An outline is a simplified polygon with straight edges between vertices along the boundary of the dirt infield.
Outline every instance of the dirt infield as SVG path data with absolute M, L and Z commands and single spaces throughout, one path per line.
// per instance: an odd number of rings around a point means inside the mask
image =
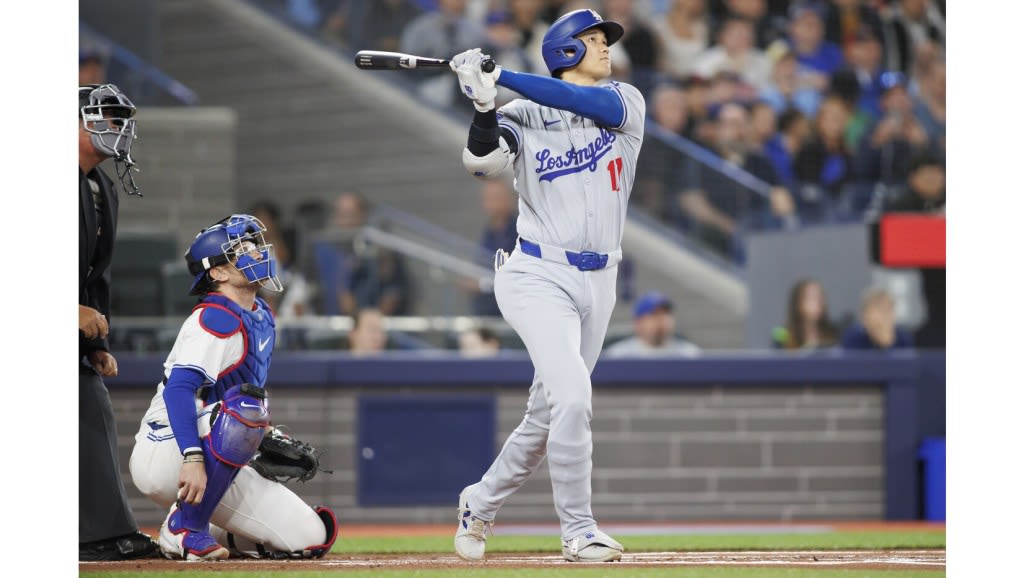
M 301 571 L 335 571 L 349 569 L 375 569 L 526 568 L 577 567 L 584 564 L 570 564 L 554 553 L 492 553 L 484 563 L 467 563 L 450 554 L 334 554 L 319 560 L 297 560 L 281 561 L 237 559 L 205 563 L 188 563 L 158 558 L 125 562 L 79 562 L 80 573 L 107 571 L 133 571 L 140 573 L 170 570 L 238 571 L 255 572 L 280 570 Z M 626 553 L 614 567 L 749 567 L 843 569 L 946 570 L 946 549 L 918 549 L 914 550 L 732 551 L 653 552 Z M 823 526 L 837 532 L 896 531 L 945 532 L 945 524 L 919 522 L 862 521 L 858 522 L 799 523 L 777 524 L 779 529 L 819 528 Z M 418 525 L 351 525 L 344 528 L 344 536 L 450 536 L 450 525 Z M 670 534 L 696 529 L 717 530 L 749 527 L 750 523 L 645 524 L 616 524 L 616 531 L 627 531 L 631 528 Z M 534 526 L 511 524 L 503 527 L 510 534 L 530 534 Z M 151 535 L 157 535 L 157 528 L 142 528 Z M 557 534 L 557 526 L 539 528 Z
M 688 552 L 648 552 L 624 555 L 622 561 L 613 564 L 615 568 L 636 567 L 752 567 L 842 569 L 945 570 L 946 552 L 942 550 L 898 550 L 894 551 L 796 551 Z M 331 555 L 321 560 L 305 561 L 231 560 L 206 563 L 189 563 L 160 559 L 152 559 L 115 563 L 103 562 L 79 564 L 80 572 L 136 570 L 142 572 L 191 569 L 199 570 L 264 572 L 275 570 L 314 571 L 334 571 L 346 569 L 409 569 L 484 568 L 540 568 L 570 565 L 559 556 L 550 554 L 494 554 L 484 563 L 467 563 L 451 555 Z

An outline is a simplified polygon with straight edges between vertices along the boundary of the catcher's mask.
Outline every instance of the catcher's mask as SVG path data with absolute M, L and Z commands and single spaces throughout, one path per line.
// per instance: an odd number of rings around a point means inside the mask
M 258 218 L 244 214 L 234 214 L 205 229 L 198 234 L 185 255 L 190 274 L 195 276 L 189 293 L 196 296 L 207 292 L 209 270 L 219 265 L 230 264 L 243 273 L 250 283 L 258 283 L 269 290 L 278 292 L 283 290 L 283 286 L 276 274 L 276 260 L 274 256 L 273 245 L 266 242 L 264 235 L 266 228 Z
M 136 136 L 136 122 L 133 118 L 137 108 L 115 84 L 102 84 L 79 86 L 79 114 L 83 128 L 91 135 L 91 141 L 94 147 L 103 154 L 114 159 L 118 167 L 118 175 L 125 191 L 131 194 L 140 194 L 130 171 L 137 170 L 135 161 L 131 156 L 131 149 Z

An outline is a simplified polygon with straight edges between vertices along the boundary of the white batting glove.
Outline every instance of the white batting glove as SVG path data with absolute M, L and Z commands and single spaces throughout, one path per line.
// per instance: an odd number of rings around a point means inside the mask
M 481 70 L 481 66 L 484 61 L 490 58 L 489 55 L 483 54 L 479 48 L 475 48 L 456 55 L 450 61 L 450 68 L 458 75 L 460 91 L 472 101 L 476 109 L 481 112 L 486 112 L 495 108 L 495 100 L 497 93 L 496 82 L 501 70 L 499 66 L 495 66 L 494 70 L 488 73 Z

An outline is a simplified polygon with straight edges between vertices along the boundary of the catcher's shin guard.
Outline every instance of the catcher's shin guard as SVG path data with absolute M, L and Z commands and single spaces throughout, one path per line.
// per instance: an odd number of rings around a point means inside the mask
M 256 453 L 263 436 L 264 429 L 270 422 L 270 417 L 264 401 L 265 397 L 262 389 L 248 383 L 230 389 L 211 415 L 211 431 L 203 440 L 204 462 L 207 479 L 207 484 L 201 503 L 197 505 L 179 503 L 183 526 L 191 530 L 207 531 L 212 514 L 239 471 Z

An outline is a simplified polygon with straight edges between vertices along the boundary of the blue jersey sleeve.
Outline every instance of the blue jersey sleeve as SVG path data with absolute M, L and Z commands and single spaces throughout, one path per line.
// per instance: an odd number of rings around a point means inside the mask
M 603 126 L 617 128 L 622 126 L 626 118 L 626 109 L 623 99 L 618 92 L 606 85 L 600 86 L 579 86 L 557 79 L 533 74 L 502 70 L 497 80 L 497 84 L 515 91 L 532 101 L 545 106 L 569 111 L 594 121 Z
M 196 391 L 206 383 L 205 375 L 195 370 L 176 366 L 171 372 L 164 389 L 163 396 L 170 424 L 180 451 L 184 454 L 187 449 L 201 449 L 196 420 Z

